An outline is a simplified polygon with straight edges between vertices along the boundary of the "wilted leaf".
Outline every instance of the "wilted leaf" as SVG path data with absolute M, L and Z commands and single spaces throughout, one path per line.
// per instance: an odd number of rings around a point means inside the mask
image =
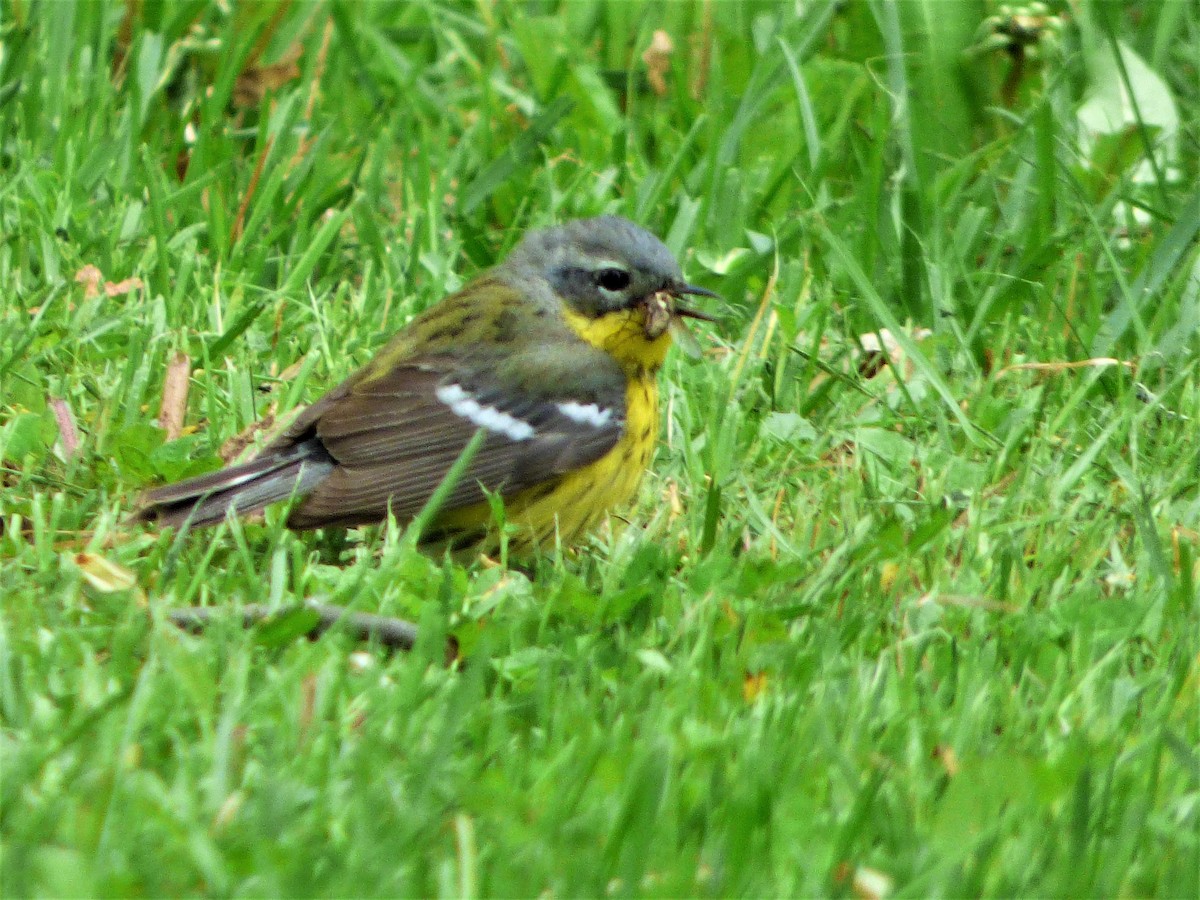
M 129 590 L 136 587 L 137 581 L 133 572 L 96 554 L 85 552 L 75 554 L 74 560 L 85 580 L 96 590 L 102 593 L 112 593 Z

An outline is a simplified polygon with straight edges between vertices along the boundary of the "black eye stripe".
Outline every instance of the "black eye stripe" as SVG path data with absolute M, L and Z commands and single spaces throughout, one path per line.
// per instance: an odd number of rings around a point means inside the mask
M 629 271 L 614 267 L 607 267 L 597 271 L 595 276 L 597 284 L 602 288 L 609 291 L 621 291 L 628 287 L 632 281 Z

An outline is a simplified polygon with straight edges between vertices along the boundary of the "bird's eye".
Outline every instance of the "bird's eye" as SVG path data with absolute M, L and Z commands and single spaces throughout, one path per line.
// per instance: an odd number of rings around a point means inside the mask
M 602 289 L 613 292 L 617 292 L 625 289 L 630 285 L 631 279 L 629 272 L 619 268 L 611 267 L 600 269 L 596 274 L 596 282 Z

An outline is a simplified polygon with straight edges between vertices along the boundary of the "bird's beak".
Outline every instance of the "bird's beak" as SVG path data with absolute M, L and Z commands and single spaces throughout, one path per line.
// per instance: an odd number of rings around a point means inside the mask
M 682 295 L 699 296 L 722 299 L 719 295 L 712 291 L 701 287 L 680 282 L 671 287 L 671 293 L 677 298 Z M 673 311 L 675 315 L 710 322 L 715 322 L 719 320 L 713 315 L 699 311 L 676 301 Z
M 643 300 L 644 315 L 643 328 L 648 339 L 655 340 L 669 329 L 686 332 L 679 319 L 688 318 L 712 322 L 718 321 L 715 317 L 701 312 L 679 303 L 679 296 L 684 295 L 698 295 L 714 297 L 719 296 L 708 290 L 679 281 L 668 284 Z

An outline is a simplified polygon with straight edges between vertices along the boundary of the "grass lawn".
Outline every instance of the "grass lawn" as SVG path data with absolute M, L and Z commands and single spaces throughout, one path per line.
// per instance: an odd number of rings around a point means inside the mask
M 1196 896 L 1200 889 L 1200 76 L 1200 12 L 1189 2 L 1057 3 L 1007 18 L 983 0 L 792 2 L 177 3 L 3 0 L 0 16 L 0 887 L 5 896 L 319 895 Z M 641 221 L 677 251 L 689 279 L 722 293 L 721 323 L 697 328 L 702 358 L 675 353 L 664 371 L 663 441 L 638 503 L 583 544 L 521 562 L 426 559 L 393 526 L 293 535 L 276 508 L 264 520 L 178 535 L 123 523 L 142 487 L 204 471 L 346 376 L 410 317 L 504 255 L 528 228 L 609 211 Z M 418 622 L 418 646 L 404 655 L 333 633 L 309 642 L 296 616 L 244 630 L 237 608 L 315 599 Z M 200 636 L 174 629 L 167 611 L 193 605 L 229 608 Z M 458 639 L 463 664 L 446 666 L 446 637 Z

